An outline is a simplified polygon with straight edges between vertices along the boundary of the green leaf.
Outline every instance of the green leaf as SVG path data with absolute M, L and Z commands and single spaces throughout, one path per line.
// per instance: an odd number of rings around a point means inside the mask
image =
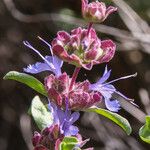
M 95 107 L 92 107 L 87 110 L 86 111 L 90 112 L 94 112 L 103 116 L 111 120 L 121 127 L 128 135 L 130 135 L 132 131 L 132 129 L 128 121 L 124 118 L 116 113 L 111 112 L 107 110 Z
M 150 144 L 150 116 L 146 116 L 146 121 L 145 125 L 142 126 L 139 131 L 140 138 L 145 142 Z
M 31 106 L 31 113 L 36 123 L 40 130 L 44 129 L 46 127 L 51 125 L 53 121 L 53 117 L 51 113 L 52 112 L 49 112 L 45 106 L 41 101 L 39 97 L 40 96 L 35 96 L 32 101 Z
M 78 142 L 78 139 L 74 137 L 65 137 L 61 143 L 60 145 L 60 149 L 58 150 L 71 150 L 75 147 Z
M 5 80 L 9 79 L 11 80 L 15 80 L 19 82 L 23 83 L 30 87 L 41 94 L 45 96 L 47 96 L 47 94 L 43 84 L 38 80 L 34 77 L 30 75 L 24 73 L 20 73 L 15 71 L 11 71 L 7 73 L 3 78 Z
M 74 137 L 65 137 L 63 140 L 63 142 L 68 143 L 73 142 L 74 143 L 78 143 L 78 139 Z

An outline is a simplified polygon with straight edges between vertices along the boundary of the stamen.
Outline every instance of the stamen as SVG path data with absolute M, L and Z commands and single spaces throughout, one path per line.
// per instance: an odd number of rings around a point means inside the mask
M 106 83 L 101 86 L 103 86 L 113 83 L 117 81 L 127 79 L 127 78 L 136 77 L 137 75 L 137 73 L 130 75 L 118 78 Z
M 119 95 L 125 99 L 131 102 L 135 101 L 134 100 L 134 99 L 129 98 L 124 95 L 115 89 L 110 89 L 109 87 L 109 91 L 115 93 Z
M 49 48 L 52 55 L 52 63 L 54 63 L 54 60 L 52 48 L 50 44 L 42 38 L 39 36 L 38 35 L 38 39 L 39 39 L 46 44 Z
M 53 57 L 53 53 L 51 45 L 49 43 L 39 36 L 38 35 L 38 39 L 45 43 L 50 49 L 52 55 Z
M 134 99 L 131 99 L 127 97 L 118 91 L 115 91 L 115 93 L 116 93 L 122 97 L 127 100 L 133 105 L 137 107 L 140 107 L 138 105 L 134 103 Z
M 129 98 L 124 95 L 118 91 L 114 91 L 114 93 L 116 93 L 125 99 L 131 102 L 134 102 L 134 99 Z
M 44 58 L 41 53 L 37 50 L 27 41 L 23 41 L 23 44 L 34 51 L 35 52 L 49 65 L 52 69 L 55 69 L 55 67 Z
M 133 102 L 131 100 L 130 102 L 131 104 L 139 108 L 139 106 Z

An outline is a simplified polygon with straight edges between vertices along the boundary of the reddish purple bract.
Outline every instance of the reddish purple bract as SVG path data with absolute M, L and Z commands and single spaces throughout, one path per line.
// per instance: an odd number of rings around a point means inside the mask
M 69 90 L 69 87 L 71 79 L 66 73 L 63 73 L 61 76 L 57 77 L 56 77 L 53 75 L 52 74 L 45 79 L 45 85 L 48 92 L 48 97 L 55 103 L 59 106 L 61 107 L 65 107 L 65 99 L 68 98 L 69 108 L 73 110 L 81 110 L 89 107 L 97 103 L 101 102 L 101 100 L 102 98 L 100 93 L 90 91 L 89 87 L 90 85 L 89 81 L 87 80 L 83 82 L 79 82 L 75 83 L 74 84 L 71 90 Z
M 73 29 L 70 34 L 64 31 L 60 31 L 57 33 L 57 37 L 52 41 L 52 47 L 54 54 L 63 60 L 78 67 L 82 67 L 86 69 L 91 70 L 93 65 L 98 64 L 99 64 L 110 61 L 114 55 L 116 48 L 115 44 L 110 40 L 106 40 L 102 41 L 97 37 L 97 35 L 94 28 L 86 29 L 82 29 L 80 26 L 79 28 Z
M 61 134 L 60 136 L 59 129 L 58 125 L 53 125 L 55 126 L 48 127 L 44 129 L 41 133 L 40 135 L 38 132 L 35 132 L 33 138 L 32 137 L 32 141 L 34 148 L 34 150 L 47 150 L 52 149 L 59 150 L 54 148 L 59 146 L 55 145 L 60 143 L 56 142 L 58 141 L 61 141 L 61 137 L 62 139 L 63 137 Z

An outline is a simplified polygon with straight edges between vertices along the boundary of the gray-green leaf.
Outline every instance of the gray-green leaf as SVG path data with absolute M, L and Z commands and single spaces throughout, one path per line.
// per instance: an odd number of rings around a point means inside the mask
M 39 97 L 40 96 L 35 96 L 32 101 L 31 106 L 31 113 L 36 123 L 40 130 L 44 129 L 44 128 L 49 126 L 51 125 L 53 121 L 53 117 L 51 113 L 52 112 L 49 112 L 45 106 L 41 101 Z
M 150 144 L 150 116 L 146 116 L 146 121 L 145 125 L 142 126 L 139 131 L 140 138 L 145 142 Z
M 92 107 L 87 110 L 86 111 L 90 112 L 94 112 L 103 116 L 111 120 L 121 127 L 128 135 L 130 135 L 132 131 L 132 129 L 128 121 L 129 120 L 127 120 L 121 116 L 116 113 L 111 112 L 107 110 L 95 107 Z
M 38 80 L 34 77 L 30 75 L 24 73 L 20 73 L 16 71 L 11 71 L 9 72 L 5 75 L 3 79 L 5 80 L 9 79 L 11 80 L 15 80 L 25 84 L 41 94 L 45 96 L 47 96 L 47 94 L 43 84 Z

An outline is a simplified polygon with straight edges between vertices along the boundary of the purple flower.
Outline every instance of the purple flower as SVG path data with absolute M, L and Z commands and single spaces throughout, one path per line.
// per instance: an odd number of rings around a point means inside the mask
M 117 8 L 112 6 L 109 6 L 107 9 L 105 3 L 101 2 L 100 2 L 96 0 L 96 2 L 92 2 L 88 4 L 88 0 L 82 0 L 82 14 L 85 19 L 90 22 L 99 22 L 99 23 L 104 21 L 110 14 L 117 10 Z
M 53 118 L 54 120 L 53 125 L 57 124 L 60 128 L 60 133 L 65 136 L 73 136 L 77 135 L 79 130 L 78 129 L 77 127 L 72 124 L 76 121 L 77 121 L 80 115 L 79 112 L 75 112 L 71 114 L 71 110 L 69 110 L 68 104 L 68 100 L 66 97 L 66 104 L 65 111 L 61 109 L 62 108 L 56 106 L 55 104 L 51 102 L 50 104 L 49 102 L 49 109 L 52 113 L 54 118 Z
M 108 82 L 106 82 L 110 76 L 111 72 L 111 70 L 108 71 L 106 65 L 105 70 L 102 77 L 97 81 L 98 82 L 90 85 L 90 89 L 93 91 L 97 91 L 100 92 L 104 99 L 106 107 L 111 111 L 118 112 L 119 109 L 120 111 L 120 105 L 118 100 L 112 98 L 113 93 L 115 93 L 126 99 L 130 101 L 133 101 L 133 99 L 130 99 L 128 98 L 118 91 L 116 89 L 111 83 L 116 82 L 116 81 L 126 79 L 131 77 L 135 77 L 137 74 L 136 72 L 135 74 L 122 77 L 119 78 Z
M 50 71 L 54 73 L 54 74 L 58 76 L 61 75 L 61 69 L 63 62 L 64 61 L 60 60 L 57 56 L 54 56 L 52 51 L 51 48 L 50 43 L 49 45 L 46 41 L 39 37 L 39 39 L 43 41 L 43 42 L 49 46 L 52 56 L 47 56 L 43 57 L 38 50 L 35 49 L 29 42 L 25 41 L 23 42 L 24 44 L 25 45 L 31 49 L 39 55 L 44 61 L 45 62 L 38 62 L 32 65 L 30 65 L 26 68 L 24 68 L 24 71 L 28 73 L 36 74 L 44 71 Z
M 68 33 L 64 31 L 60 31 L 57 33 L 57 37 L 52 41 L 52 49 L 55 55 L 62 59 L 63 60 L 78 67 L 82 67 L 86 69 L 91 70 L 93 65 L 98 64 L 104 63 L 105 62 L 109 62 L 113 57 L 116 49 L 116 45 L 110 40 L 106 40 L 102 41 L 97 37 L 96 32 L 93 28 L 87 29 L 83 29 L 80 27 L 71 31 L 71 34 Z

